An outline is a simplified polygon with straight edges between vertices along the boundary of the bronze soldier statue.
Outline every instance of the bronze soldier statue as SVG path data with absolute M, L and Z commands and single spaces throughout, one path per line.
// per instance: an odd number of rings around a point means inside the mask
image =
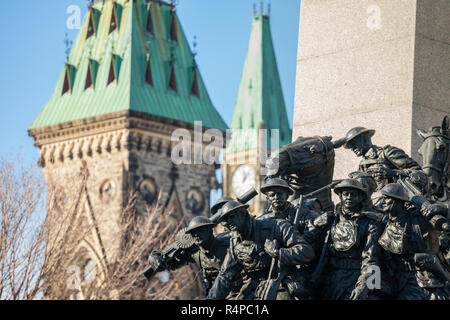
M 420 212 L 431 227 L 427 237 L 428 252 L 436 256 L 444 269 L 450 273 L 450 222 L 448 214 L 448 204 L 427 199 L 424 195 L 426 192 L 425 188 L 419 188 L 411 181 L 407 178 L 398 180 L 399 184 L 405 189 L 411 202 L 405 202 L 404 205 L 408 211 L 420 210 Z
M 265 194 L 270 205 L 267 211 L 258 217 L 258 219 L 273 218 L 280 219 L 284 219 L 293 225 L 296 213 L 297 207 L 287 200 L 294 192 L 290 187 L 286 181 L 280 178 L 272 178 L 267 180 L 261 188 L 261 192 Z M 305 202 L 298 218 L 297 229 L 302 235 L 307 227 L 309 221 L 319 216 L 321 212 L 320 202 L 316 199 L 310 199 Z
M 211 207 L 210 211 L 212 216 L 211 216 L 210 220 L 216 224 L 221 214 L 221 209 L 224 205 L 225 203 L 234 199 L 228 196 L 225 196 L 216 201 L 216 203 Z M 235 199 L 239 202 L 245 204 L 248 202 L 258 194 L 256 190 L 252 187 L 250 190 Z
M 217 223 L 217 221 L 221 213 L 221 211 L 220 211 L 224 204 L 229 201 L 234 200 L 232 197 L 225 196 L 216 201 L 216 203 L 211 207 L 210 211 L 211 215 L 210 220 L 215 223 Z
M 370 173 L 376 181 L 379 189 L 388 183 L 394 182 L 403 175 L 408 176 L 415 171 L 421 171 L 420 165 L 406 154 L 404 151 L 396 147 L 388 145 L 381 147 L 372 144 L 371 138 L 374 134 L 376 130 L 368 129 L 361 127 L 355 127 L 348 131 L 345 138 L 344 148 L 352 150 L 358 157 L 362 157 L 359 166 L 359 171 Z
M 314 252 L 312 248 L 293 228 L 288 222 L 275 219 L 269 219 L 257 220 L 247 212 L 248 206 L 234 200 L 226 203 L 222 208 L 222 214 L 219 219 L 231 232 L 230 246 L 218 276 L 209 292 L 207 299 L 225 299 L 229 292 L 234 279 L 242 275 L 243 285 L 236 299 L 252 300 L 257 299 L 292 299 L 283 283 L 283 274 L 290 272 L 285 269 L 310 262 L 314 257 Z M 268 292 L 275 292 L 276 295 L 269 295 Z
M 171 259 L 164 259 L 162 253 L 154 250 L 150 255 L 148 259 L 152 272 L 148 272 L 148 277 L 154 273 L 162 271 L 167 269 L 174 270 L 183 266 L 189 263 L 195 263 L 201 269 L 202 281 L 205 291 L 205 295 L 207 295 L 212 284 L 218 274 L 228 248 L 230 239 L 228 234 L 221 234 L 214 237 L 213 228 L 216 224 L 210 221 L 207 217 L 197 216 L 191 220 L 188 226 L 184 231 L 187 236 L 192 236 L 192 246 L 176 253 L 176 256 Z M 230 292 L 232 293 L 237 289 L 233 286 Z M 232 285 L 237 285 L 235 281 Z
M 412 210 L 410 206 L 405 205 L 410 199 L 405 189 L 398 183 L 386 184 L 381 191 L 382 196 L 380 204 L 380 208 L 389 216 L 389 220 L 381 236 L 378 241 L 384 250 L 383 254 L 385 262 L 391 275 L 391 280 L 394 289 L 393 298 L 400 300 L 412 300 L 449 299 L 449 293 L 446 284 L 450 279 L 435 255 L 431 254 L 425 236 L 430 233 L 430 225 L 419 210 Z
M 292 225 L 296 224 L 296 229 L 302 236 L 310 221 L 314 219 L 320 215 L 320 204 L 317 199 L 310 199 L 299 209 L 293 205 L 288 200 L 289 196 L 293 194 L 293 190 L 289 186 L 287 182 L 279 178 L 273 178 L 267 180 L 261 188 L 261 192 L 265 194 L 270 204 L 268 211 L 259 216 L 258 219 L 265 219 L 269 218 L 276 219 L 280 219 L 288 222 Z M 309 281 L 312 271 L 312 266 L 316 260 L 314 260 L 309 263 L 296 268 L 291 268 L 291 273 L 286 275 L 285 281 L 285 285 L 288 289 L 291 296 L 297 299 L 304 300 L 314 299 L 314 291 Z M 297 210 L 300 210 L 297 221 L 295 221 Z
M 367 195 L 366 189 L 356 179 L 345 179 L 334 188 L 335 193 L 339 195 L 340 202 L 336 207 L 334 212 L 327 212 L 315 219 L 305 234 L 305 239 L 310 242 L 316 242 L 315 249 L 321 248 L 321 257 L 312 278 L 322 289 L 322 298 L 329 300 L 370 299 L 378 299 L 377 293 L 367 286 L 367 280 L 372 274 L 371 266 L 376 266 L 380 264 L 379 257 L 380 249 L 377 241 L 380 234 L 380 222 L 383 217 L 380 213 L 364 206 Z M 325 241 L 322 240 L 326 231 Z
M 359 171 L 354 171 L 356 172 L 351 172 L 348 176 L 349 178 L 354 179 L 360 182 L 366 190 L 367 196 L 367 204 L 368 206 L 372 205 L 372 201 L 371 198 L 373 194 L 377 189 L 377 184 L 375 180 L 371 174 L 365 172 Z

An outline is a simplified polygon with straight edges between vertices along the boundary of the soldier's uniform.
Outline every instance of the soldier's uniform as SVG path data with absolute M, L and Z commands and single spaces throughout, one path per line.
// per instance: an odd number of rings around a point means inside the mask
M 190 263 L 194 263 L 200 268 L 202 277 L 202 283 L 205 290 L 205 295 L 207 295 L 214 281 L 218 274 L 227 252 L 230 242 L 230 237 L 229 233 L 223 233 L 213 237 L 207 248 L 201 247 L 195 244 L 188 248 L 179 252 L 174 259 L 167 261 L 162 260 L 159 253 L 155 251 L 150 255 L 149 260 L 153 265 L 153 269 L 156 271 L 161 271 L 165 269 L 175 270 Z M 198 216 L 193 219 L 184 233 L 187 234 L 198 228 L 208 226 L 213 227 L 216 223 L 212 223 L 207 217 Z M 239 289 L 241 285 L 239 278 L 236 278 L 231 285 L 229 297 L 233 297 Z
M 321 213 L 320 208 L 320 204 L 318 204 L 317 199 L 311 199 L 306 201 L 300 214 L 298 222 L 297 230 L 302 236 L 307 229 L 309 222 L 317 218 Z M 257 217 L 258 220 L 270 218 L 281 219 L 293 224 L 295 218 L 296 212 L 296 207 L 291 203 L 287 203 L 286 207 L 284 208 L 282 212 L 273 212 L 271 209 Z
M 388 145 L 382 147 L 374 145 L 370 142 L 370 137 L 374 136 L 375 130 L 363 128 L 364 127 L 356 127 L 349 130 L 346 135 L 346 141 L 343 147 L 349 149 L 352 141 L 361 136 L 367 137 L 366 147 L 370 147 L 362 156 L 359 166 L 359 171 L 371 174 L 375 179 L 380 189 L 388 183 L 395 182 L 400 174 L 409 175 L 413 171 L 421 171 L 420 165 L 405 153 L 402 149 Z M 375 174 L 382 169 L 387 169 L 393 173 L 381 178 Z
M 303 208 L 299 215 L 298 220 L 297 229 L 301 235 L 303 235 L 310 221 L 318 217 L 321 213 L 321 207 L 320 203 L 318 199 L 314 198 L 315 199 L 309 199 L 304 201 Z M 265 212 L 258 216 L 258 219 L 272 218 L 285 220 L 289 222 L 293 225 L 294 223 L 296 212 L 296 207 L 298 204 L 298 198 L 294 203 L 287 201 L 285 205 L 281 211 L 277 212 L 271 207 Z M 279 178 L 272 178 L 267 181 L 261 188 L 261 192 L 265 194 L 271 189 L 276 188 L 286 189 L 289 194 L 292 195 L 293 191 L 285 181 Z
M 311 242 L 316 242 L 315 248 L 322 248 L 324 233 L 328 231 L 327 242 L 327 250 L 323 261 L 318 262 L 325 265 L 318 283 L 322 290 L 321 298 L 328 300 L 350 300 L 353 292 L 357 286 L 365 286 L 368 278 L 372 273 L 370 266 L 380 266 L 380 249 L 377 241 L 380 234 L 380 223 L 383 217 L 380 213 L 366 208 L 356 212 L 349 213 L 343 210 L 342 205 L 338 203 L 333 214 L 325 213 L 312 222 L 304 237 Z M 366 194 L 364 187 L 357 181 L 353 179 L 347 179 L 340 183 L 335 189 L 336 194 L 343 188 L 354 188 Z M 368 294 L 363 299 L 379 298 L 374 295 Z
M 302 300 L 313 299 L 315 295 L 314 289 L 309 280 L 311 276 L 316 259 L 315 259 L 308 264 L 291 268 L 291 272 L 286 277 L 285 284 L 288 289 L 291 296 Z M 317 199 L 310 199 L 304 203 L 303 208 L 299 214 L 296 230 L 303 236 L 304 233 L 311 221 L 320 215 L 320 204 Z M 294 225 L 295 217 L 298 208 L 291 203 L 287 201 L 282 210 L 277 212 L 269 208 L 269 210 L 258 217 L 258 219 L 278 219 L 289 222 L 292 225 Z M 260 191 L 264 193 L 274 188 L 283 188 L 290 191 L 289 185 L 282 179 L 275 178 L 267 181 Z
M 400 171 L 408 169 L 411 170 L 421 170 L 420 165 L 406 154 L 402 149 L 393 146 L 387 145 L 383 147 L 376 146 L 372 146 L 367 153 L 363 155 L 362 159 L 359 165 L 359 171 L 366 172 L 370 173 L 372 170 L 376 170 L 380 167 L 384 167 L 393 170 L 400 170 Z M 388 183 L 394 182 L 394 178 L 388 178 Z
M 297 265 L 306 264 L 314 258 L 314 252 L 312 248 L 292 227 L 288 222 L 283 221 L 276 219 L 256 219 L 249 215 L 246 227 L 246 235 L 245 240 L 233 232 L 229 248 L 221 269 L 208 295 L 207 299 L 224 299 L 228 293 L 233 280 L 241 274 L 243 281 L 243 285 L 236 299 L 252 300 L 262 298 L 257 294 L 262 291 L 260 285 L 262 281 L 267 280 L 269 273 L 272 258 L 266 253 L 264 248 L 266 240 L 276 240 L 279 246 L 279 255 L 278 259 L 280 268 L 284 270 L 285 274 L 289 274 L 289 269 Z M 277 298 L 288 299 L 286 284 L 282 280 L 282 285 L 279 291 Z M 271 276 L 276 278 L 280 271 L 276 265 Z M 222 217 L 233 210 L 224 211 L 226 207 L 224 207 Z
M 428 242 L 427 240 L 429 250 L 438 257 L 446 271 L 450 273 L 450 239 L 449 216 L 450 203 L 435 202 L 428 206 L 425 210 L 421 210 L 421 213 L 434 229 L 429 232 Z
M 433 273 L 427 270 L 416 261 L 416 254 L 421 253 L 431 253 L 426 237 L 432 231 L 429 224 L 419 210 L 405 210 L 395 215 L 389 215 L 389 220 L 386 225 L 383 232 L 378 241 L 383 249 L 383 254 L 384 260 L 390 272 L 391 280 L 394 285 L 393 298 L 400 300 L 418 300 L 441 299 L 449 299 L 449 294 L 444 283 Z M 405 202 L 409 200 L 408 196 L 402 187 L 398 183 L 393 183 L 385 186 L 380 192 L 385 196 Z
M 189 263 L 194 263 L 201 269 L 202 281 L 205 291 L 206 296 L 207 295 L 214 281 L 218 274 L 226 255 L 230 242 L 230 237 L 228 233 L 216 235 L 208 250 L 195 246 L 191 250 L 186 250 L 182 256 L 178 256 L 176 260 L 174 260 L 167 264 L 167 268 L 170 270 L 175 270 Z M 237 280 L 232 283 L 231 293 L 230 297 L 234 296 L 235 291 L 239 289 L 240 285 L 239 279 L 234 279 Z

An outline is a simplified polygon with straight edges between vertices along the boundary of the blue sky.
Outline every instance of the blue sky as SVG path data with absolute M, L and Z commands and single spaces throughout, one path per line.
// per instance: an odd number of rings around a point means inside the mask
M 0 53 L 0 134 L 0 157 L 5 157 L 11 154 L 21 154 L 25 162 L 37 161 L 38 151 L 33 145 L 33 139 L 28 136 L 27 128 L 49 99 L 65 61 L 65 47 L 64 40 L 66 31 L 70 39 L 74 39 L 79 30 L 67 30 L 66 23 L 68 17 L 67 8 L 72 5 L 80 6 L 83 18 L 87 10 L 86 0 L 18 0 L 3 2 L 0 14 L 0 38 L 2 42 Z M 260 0 L 179 0 L 177 11 L 187 37 L 192 42 L 195 34 L 197 36 L 198 48 L 197 62 L 213 103 L 226 122 L 230 124 L 249 39 L 254 3 L 259 7 Z M 271 3 L 271 24 L 273 40 L 289 118 L 292 126 L 300 0 L 264 0 L 264 6 L 267 11 L 267 4 Z

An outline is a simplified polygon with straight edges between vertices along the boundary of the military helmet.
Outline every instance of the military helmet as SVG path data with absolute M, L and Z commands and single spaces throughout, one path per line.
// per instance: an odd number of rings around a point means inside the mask
M 409 197 L 407 192 L 400 184 L 396 183 L 390 183 L 386 185 L 380 190 L 381 194 L 389 197 L 404 201 L 409 201 Z
M 218 218 L 217 220 L 218 222 L 223 221 L 224 217 L 225 217 L 241 208 L 245 208 L 246 209 L 250 206 L 246 204 L 243 204 L 235 200 L 230 200 L 232 201 L 228 201 L 221 209 L 221 214 Z
M 226 196 L 225 196 L 216 201 L 216 203 L 211 207 L 210 211 L 212 215 L 215 215 L 220 208 L 227 202 L 231 200 L 233 200 L 233 198 Z
M 207 227 L 205 226 L 211 227 L 215 225 L 208 217 L 202 216 L 197 216 L 192 219 L 189 224 L 185 231 L 187 233 L 191 233 L 192 231 L 202 227 Z
M 346 141 L 343 146 L 345 147 L 343 148 L 349 149 L 348 143 L 353 139 L 362 134 L 367 133 L 372 137 L 375 133 L 375 130 L 371 129 L 367 129 L 363 127 L 354 127 L 348 131 L 345 137 Z
M 361 191 L 367 199 L 368 196 L 366 188 L 357 180 L 355 179 L 344 179 L 334 188 L 334 192 L 339 195 L 342 191 L 342 190 L 347 188 L 354 189 Z
M 272 179 L 268 179 L 260 189 L 264 194 L 273 188 L 281 188 L 286 190 L 291 196 L 294 192 L 291 187 L 290 187 L 286 181 L 280 178 L 270 178 Z
M 371 174 L 364 172 L 358 171 L 354 171 L 356 172 L 352 172 L 348 175 L 350 179 L 355 179 L 358 181 L 365 187 L 368 194 L 369 195 L 373 194 L 376 190 L 377 188 L 377 184 L 375 180 Z

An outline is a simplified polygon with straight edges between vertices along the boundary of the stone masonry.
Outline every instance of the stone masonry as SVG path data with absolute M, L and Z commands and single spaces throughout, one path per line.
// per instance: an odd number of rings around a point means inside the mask
M 146 209 L 143 191 L 144 184 L 154 194 L 150 195 L 153 204 L 159 196 L 159 203 L 174 211 L 167 221 L 177 224 L 184 218 L 186 222 L 196 215 L 209 215 L 210 189 L 216 186 L 215 177 L 215 166 L 203 164 L 192 165 L 186 164 L 174 165 L 171 160 L 171 152 L 174 142 L 170 142 L 172 131 L 179 128 L 185 128 L 193 133 L 193 126 L 164 118 L 130 112 L 116 113 L 54 126 L 30 130 L 40 153 L 40 164 L 51 193 L 53 188 L 59 191 L 60 206 L 64 208 L 65 200 L 77 192 L 80 169 L 85 163 L 89 171 L 89 177 L 87 181 L 87 196 L 92 206 L 92 211 L 85 202 L 80 209 L 90 219 L 94 219 L 99 231 L 96 237 L 90 237 L 83 246 L 97 265 L 103 266 L 114 259 L 114 255 L 118 248 L 120 239 L 117 235 L 121 214 L 128 201 L 128 195 L 135 190 L 142 191 L 136 206 L 139 214 L 144 214 Z M 188 196 L 193 188 L 203 196 L 203 203 L 193 210 L 189 204 Z M 192 298 L 199 294 L 199 288 L 194 288 L 185 298 Z
M 301 0 L 293 135 L 293 141 L 299 136 L 332 135 L 334 139 L 342 138 L 351 127 L 362 126 L 376 130 L 373 142 L 378 145 L 390 144 L 402 148 L 421 164 L 417 150 L 421 142 L 415 130 L 440 125 L 444 116 L 450 113 L 450 1 L 404 0 L 399 1 L 385 0 Z M 359 159 L 349 150 L 340 149 L 336 151 L 335 178 L 342 178 L 358 168 Z

